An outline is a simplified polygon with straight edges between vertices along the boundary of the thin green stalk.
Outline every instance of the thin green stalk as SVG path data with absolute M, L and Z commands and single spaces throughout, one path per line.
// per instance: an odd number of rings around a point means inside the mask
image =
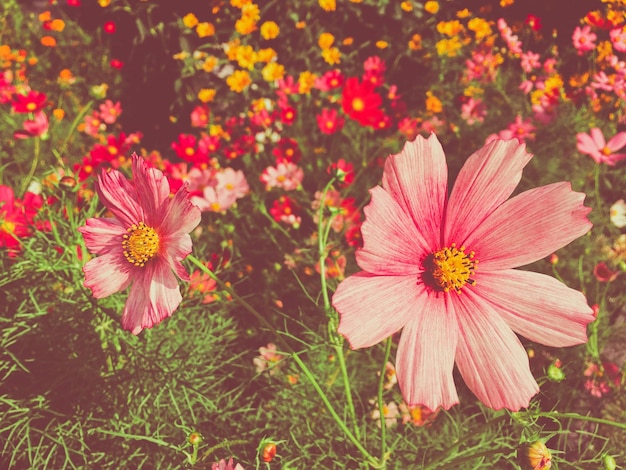
M 360 439 L 360 432 L 356 416 L 356 413 L 351 391 L 350 382 L 347 370 L 343 348 L 341 344 L 334 345 L 339 362 L 344 386 L 344 394 L 345 394 L 348 406 L 348 412 L 353 425 L 354 433 L 357 438 Z
M 384 384 L 386 376 L 386 367 L 390 354 L 392 342 L 391 336 L 387 338 L 385 345 L 384 359 L 383 359 L 378 387 L 378 404 L 380 416 L 381 434 L 381 461 L 385 461 L 387 451 L 386 436 L 386 426 L 384 414 L 384 405 L 383 396 Z
M 23 195 L 26 191 L 30 182 L 34 175 L 37 168 L 39 162 L 40 150 L 40 137 L 34 137 L 34 154 L 30 169 L 24 180 L 22 184 L 21 192 Z
M 324 309 L 326 314 L 328 315 L 330 310 L 330 301 L 327 289 L 325 264 L 326 252 L 326 240 L 324 236 L 324 213 L 326 194 L 336 179 L 331 177 L 331 179 L 324 188 L 320 200 L 320 206 L 318 210 L 318 246 L 319 254 L 320 274 L 321 286 L 324 303 Z
M 595 166 L 594 175 L 594 191 L 596 200 L 596 204 L 598 207 L 598 209 L 600 209 L 602 201 L 601 197 L 600 196 L 600 170 L 601 172 L 600 164 L 596 164 Z
M 626 423 L 622 423 L 606 419 L 589 416 L 581 415 L 577 413 L 569 412 L 563 413 L 556 411 L 550 412 L 538 412 L 536 415 L 539 417 L 544 417 L 556 420 L 565 419 L 572 419 L 590 422 L 612 426 L 621 429 L 626 430 Z
M 346 436 L 364 456 L 367 460 L 369 464 L 376 468 L 384 468 L 384 462 L 382 464 L 365 449 L 360 442 L 350 431 L 339 415 L 337 414 L 332 405 L 308 368 L 302 361 L 296 353 L 293 353 L 292 356 L 303 372 L 311 382 L 314 388 L 315 388 L 330 414 L 335 420 L 343 431 Z
M 256 318 L 273 333 L 281 343 L 284 349 L 289 352 L 306 376 L 307 376 L 320 397 L 339 426 L 344 432 L 346 436 L 359 450 L 370 463 L 373 467 L 380 468 L 377 460 L 369 454 L 352 432 L 347 427 L 345 423 L 333 408 L 328 398 L 319 385 L 317 381 L 311 372 L 298 356 L 294 349 L 285 341 L 271 323 L 246 301 L 237 294 L 233 289 L 228 286 L 206 266 L 193 255 L 188 255 L 188 259 L 211 278 L 236 301 Z M 343 358 L 343 351 L 341 347 L 337 348 L 340 365 Z M 344 373 L 344 383 L 349 384 L 344 364 L 342 372 Z M 348 403 L 352 403 L 351 398 Z

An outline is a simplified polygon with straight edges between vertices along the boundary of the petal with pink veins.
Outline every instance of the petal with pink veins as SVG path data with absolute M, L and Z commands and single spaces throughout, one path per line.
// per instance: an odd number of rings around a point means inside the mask
M 426 242 L 422 249 L 440 249 L 440 231 L 447 195 L 447 167 L 444 152 L 434 132 L 427 140 L 419 136 L 412 142 L 407 142 L 401 153 L 389 156 L 386 161 L 382 181 L 382 186 L 408 215 L 412 217 L 414 226 L 418 228 Z
M 131 280 L 131 273 L 134 268 L 124 257 L 121 251 L 104 254 L 92 259 L 82 267 L 85 275 L 84 285 L 92 290 L 94 298 L 103 298 L 127 288 Z
M 414 316 L 422 314 L 426 295 L 424 284 L 418 284 L 417 276 L 378 276 L 363 272 L 359 272 L 350 276 L 341 282 L 333 296 L 332 301 L 333 305 L 340 315 L 339 333 L 345 336 L 353 349 L 370 347 L 397 332 L 407 324 Z
M 146 217 L 145 222 L 151 226 L 159 226 L 163 217 L 164 204 L 169 203 L 170 187 L 169 182 L 163 173 L 159 170 L 155 168 L 149 168 L 143 158 L 133 154 L 132 158 L 133 170 L 133 183 L 136 188 L 139 201 L 144 210 Z
M 594 144 L 598 150 L 599 150 L 605 147 L 606 143 L 605 137 L 600 129 L 596 127 L 595 127 L 590 130 L 590 134 Z
M 523 169 L 533 156 L 525 151 L 525 146 L 515 139 L 506 141 L 496 140 L 486 145 L 474 153 L 467 159 L 458 176 L 451 193 L 445 217 L 444 237 L 444 243 L 447 247 L 452 243 L 459 245 L 496 209 L 509 198 L 521 179 Z
M 103 254 L 111 252 L 118 248 L 121 250 L 122 238 L 126 231 L 119 221 L 113 218 L 90 218 L 86 220 L 86 225 L 77 228 L 83 235 L 86 246 L 91 253 L 98 254 Z
M 528 358 L 525 350 L 515 334 L 506 323 L 489 305 L 468 289 L 460 295 L 448 295 L 454 306 L 459 330 L 459 336 L 455 359 L 459 370 L 465 382 L 470 389 L 485 405 L 496 410 L 506 408 L 512 411 L 516 411 L 523 407 L 528 407 L 530 399 L 540 390 L 530 370 Z
M 607 146 L 612 152 L 616 152 L 626 145 L 626 132 L 620 132 L 617 134 L 612 138 L 611 138 L 607 144 Z
M 128 182 L 128 181 L 119 170 L 104 171 L 104 169 L 98 179 L 98 183 L 96 189 L 101 201 L 113 215 L 117 218 L 127 227 L 144 220 L 144 212 L 139 203 L 137 192 L 134 186 Z
M 163 215 L 162 223 L 160 229 L 161 233 L 165 235 L 180 232 L 189 233 L 200 223 L 201 217 L 201 210 L 190 200 L 188 191 L 182 186 L 170 201 L 167 211 Z
M 591 209 L 583 205 L 585 194 L 572 191 L 570 183 L 561 182 L 529 190 L 518 195 L 505 202 L 474 231 L 468 239 L 461 242 L 466 248 L 475 252 L 475 258 L 479 263 L 476 271 L 493 271 L 518 267 L 531 263 L 547 256 L 588 232 L 592 226 L 586 216 Z
M 587 342 L 587 325 L 594 320 L 593 311 L 588 305 L 585 296 L 580 292 L 570 288 L 550 276 L 533 272 L 517 270 L 503 270 L 503 271 L 479 273 L 475 276 L 476 284 L 472 289 L 476 294 L 489 303 L 516 333 L 532 341 L 552 347 L 566 347 Z
M 356 252 L 357 263 L 361 269 L 371 273 L 382 275 L 402 275 L 417 274 L 420 270 L 420 262 L 429 252 L 428 247 L 411 218 L 396 202 L 390 194 L 379 186 L 370 190 L 371 200 L 364 210 L 365 216 L 365 221 L 362 225 L 361 230 L 364 246 Z
M 432 410 L 442 407 L 448 409 L 459 401 L 453 378 L 454 361 L 458 338 L 458 329 L 454 312 L 449 311 L 450 305 L 441 297 L 434 294 L 424 296 L 420 306 L 415 308 L 415 314 L 402 330 L 396 357 L 396 374 L 403 397 L 408 405 L 422 405 Z

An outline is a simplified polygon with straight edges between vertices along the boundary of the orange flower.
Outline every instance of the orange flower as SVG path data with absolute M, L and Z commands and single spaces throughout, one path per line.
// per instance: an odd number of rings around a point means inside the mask
M 57 43 L 55 38 L 51 36 L 43 36 L 41 39 L 41 43 L 43 46 L 50 47 L 55 47 Z

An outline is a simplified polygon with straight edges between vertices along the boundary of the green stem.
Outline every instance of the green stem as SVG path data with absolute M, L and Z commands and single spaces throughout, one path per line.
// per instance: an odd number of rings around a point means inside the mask
M 367 460 L 369 464 L 375 468 L 383 468 L 377 459 L 370 454 L 362 445 L 360 442 L 350 431 L 339 415 L 337 414 L 332 405 L 308 368 L 302 361 L 296 353 L 293 353 L 292 356 L 303 372 L 311 382 L 330 414 L 335 420 L 346 436 L 364 456 Z
M 541 412 L 537 413 L 537 417 L 544 417 L 556 420 L 563 419 L 572 419 L 591 422 L 595 423 L 609 425 L 621 429 L 626 430 L 626 423 L 621 423 L 601 418 L 598 418 L 590 416 L 586 416 L 571 412 L 567 413 L 563 413 L 555 411 L 550 412 Z
M 24 194 L 29 186 L 30 182 L 34 175 L 37 168 L 39 162 L 40 148 L 40 137 L 34 137 L 34 154 L 30 169 L 22 184 L 22 188 L 21 193 Z
M 324 214 L 326 195 L 328 191 L 336 179 L 332 177 L 323 190 L 320 200 L 320 206 L 318 210 L 318 244 L 319 256 L 320 274 L 321 286 L 324 304 L 324 308 L 326 315 L 329 315 L 330 307 L 330 300 L 327 289 L 325 261 L 326 259 L 326 247 L 327 237 L 324 236 L 325 231 L 324 220 Z
M 350 382 L 347 370 L 343 348 L 341 344 L 334 345 L 339 362 L 344 386 L 344 393 L 346 397 L 349 415 L 352 422 L 355 436 L 360 440 L 360 432 L 356 416 L 356 413 L 351 391 Z
M 208 275 L 224 290 L 245 309 L 273 333 L 280 342 L 284 350 L 288 351 L 310 381 L 332 416 L 348 438 L 375 468 L 380 468 L 377 460 L 369 454 L 356 437 L 351 433 L 342 419 L 333 408 L 328 398 L 323 391 L 315 378 L 311 372 L 298 356 L 296 352 L 282 337 L 272 324 L 264 317 L 252 306 L 227 285 L 205 265 L 193 255 L 188 255 L 187 259 L 197 266 L 200 270 Z M 341 364 L 344 359 L 341 345 L 336 345 L 337 353 Z M 344 383 L 347 385 L 349 393 L 349 383 L 344 363 L 342 366 L 342 373 L 344 373 Z M 352 406 L 352 414 L 354 409 L 351 398 L 351 394 L 348 394 L 348 401 Z
M 596 204 L 599 210 L 601 207 L 602 200 L 600 196 L 600 170 L 601 172 L 600 164 L 596 164 L 595 166 L 594 177 L 594 191 L 596 200 Z
M 385 461 L 387 451 L 386 436 L 386 426 L 384 414 L 384 405 L 383 396 L 384 384 L 386 376 L 386 367 L 390 354 L 392 342 L 392 337 L 390 336 L 386 341 L 385 346 L 384 359 L 383 359 L 378 387 L 378 404 L 380 416 L 381 434 L 381 461 Z

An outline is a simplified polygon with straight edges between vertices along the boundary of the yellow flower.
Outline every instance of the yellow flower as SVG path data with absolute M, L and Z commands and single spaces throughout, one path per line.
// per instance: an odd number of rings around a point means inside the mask
M 222 137 L 227 139 L 228 141 L 229 137 L 229 134 L 223 130 L 223 128 L 219 125 L 215 124 L 211 124 L 209 127 L 209 135 L 213 137 Z
M 257 53 L 257 60 L 258 62 L 267 63 L 274 59 L 277 55 L 276 51 L 274 49 L 270 48 L 262 48 L 264 49 L 260 49 Z
M 455 57 L 463 45 L 458 37 L 454 37 L 449 39 L 442 39 L 436 43 L 436 47 L 438 55 L 443 56 Z
M 232 61 L 236 60 L 238 48 L 239 48 L 240 43 L 239 39 L 235 39 L 230 41 L 225 45 L 224 50 L 226 55 L 228 59 Z
M 61 121 L 64 117 L 65 116 L 65 112 L 64 110 L 59 108 L 55 108 L 52 112 L 52 113 L 54 117 L 57 121 Z
M 70 85 L 74 83 L 75 83 L 76 79 L 73 75 L 72 73 L 69 69 L 65 68 L 60 71 L 58 80 L 60 84 Z
M 261 36 L 266 40 L 270 40 L 275 38 L 279 35 L 280 29 L 277 23 L 273 21 L 266 21 L 261 25 L 260 30 Z
M 354 40 L 354 38 L 350 37 L 346 37 L 342 42 L 343 45 L 345 46 L 349 46 L 353 44 Z
M 43 36 L 40 41 L 43 46 L 51 47 L 55 47 L 57 43 L 55 38 L 51 36 Z
M 335 39 L 333 35 L 330 33 L 325 32 L 325 33 L 320 34 L 318 41 L 318 43 L 319 47 L 323 50 L 329 49 L 333 44 Z
M 52 31 L 61 32 L 65 28 L 65 24 L 63 20 L 59 19 L 55 19 L 51 21 L 49 26 Z
M 183 60 L 187 59 L 190 55 L 187 51 L 182 51 L 178 53 L 177 53 L 172 56 L 174 60 Z
M 304 29 L 306 26 L 306 22 L 304 21 L 299 21 L 295 23 L 295 24 L 296 29 Z
M 424 5 L 424 10 L 429 13 L 434 15 L 435 14 L 439 11 L 439 4 L 438 2 L 433 0 L 428 0 Z
M 226 82 L 231 90 L 239 93 L 249 86 L 252 82 L 248 72 L 243 70 L 236 70 L 233 74 L 226 78 Z
M 204 61 L 201 66 L 202 70 L 206 71 L 207 72 L 212 72 L 215 68 L 217 64 L 218 60 L 215 56 L 208 56 Z
M 328 12 L 337 10 L 336 9 L 336 0 L 319 0 L 319 4 L 322 9 Z
M 257 55 L 253 48 L 249 44 L 244 46 L 240 46 L 237 50 L 236 59 L 240 67 L 250 70 L 253 70 L 255 64 L 257 60 Z
M 401 6 L 402 10 L 407 11 L 405 12 L 410 12 L 413 10 L 413 6 L 411 2 L 409 1 L 403 1 L 400 6 Z
M 49 11 L 44 11 L 38 15 L 38 18 L 40 22 L 50 21 L 51 19 L 51 12 Z
M 242 7 L 241 12 L 241 19 L 249 19 L 256 22 L 260 19 L 260 10 L 258 5 L 252 3 L 248 3 Z
M 304 71 L 299 75 L 298 84 L 299 88 L 298 90 L 300 94 L 309 94 L 315 83 L 316 75 L 309 71 Z
M 466 8 L 462 9 L 464 10 L 459 10 L 456 14 L 457 18 L 459 18 L 461 19 L 469 17 L 471 15 L 470 11 Z
M 482 96 L 484 92 L 482 88 L 471 85 L 464 89 L 464 95 L 468 97 Z
M 500 6 L 504 8 L 510 6 L 514 4 L 514 0 L 500 0 Z
M 197 17 L 192 13 L 188 13 L 188 14 L 184 16 L 182 20 L 185 27 L 189 28 L 190 29 L 194 28 L 199 22 Z
M 353 3 L 362 3 L 363 0 L 349 0 Z
M 384 49 L 388 47 L 389 46 L 388 42 L 383 40 L 378 40 L 380 41 L 376 41 L 375 46 L 380 49 Z
M 241 9 L 243 6 L 251 3 L 251 0 L 231 0 L 230 3 L 233 6 Z
M 422 38 L 420 34 L 416 33 L 412 37 L 409 41 L 408 45 L 410 50 L 420 50 L 422 47 Z
M 596 63 L 600 63 L 609 56 L 613 55 L 612 54 L 612 45 L 610 41 L 601 41 L 596 47 L 598 54 L 596 58 Z
M 589 72 L 584 72 L 583 74 L 579 75 L 573 75 L 569 80 L 569 85 L 573 88 L 581 88 L 585 85 L 586 85 L 589 79 Z
M 437 31 L 440 33 L 450 37 L 457 36 L 462 30 L 463 32 L 463 27 L 461 23 L 457 20 L 452 20 L 446 22 L 442 21 L 437 24 Z
M 469 20 L 468 24 L 468 28 L 475 33 L 476 41 L 478 42 L 491 35 L 492 33 L 491 27 L 487 21 L 481 18 L 476 17 Z
M 204 89 L 200 89 L 197 95 L 198 99 L 203 103 L 212 102 L 216 94 L 216 90 L 214 89 L 210 89 L 202 88 Z
M 206 22 L 202 22 L 197 25 L 196 30 L 198 37 L 202 38 L 212 36 L 215 34 L 215 28 L 213 24 Z
M 111 0 L 98 0 L 98 4 L 103 8 L 105 8 L 109 6 L 111 2 Z
M 441 112 L 443 108 L 442 103 L 431 91 L 426 92 L 427 97 L 425 103 L 427 111 L 433 113 L 437 113 Z
M 266 64 L 262 71 L 262 75 L 264 79 L 268 82 L 272 82 L 283 78 L 285 73 L 284 66 L 275 62 L 271 62 Z
M 322 51 L 322 56 L 327 63 L 331 65 L 334 65 L 340 63 L 341 55 L 341 54 L 338 48 L 334 47 L 330 48 Z
M 237 20 L 235 24 L 235 28 L 238 33 L 242 35 L 246 35 L 251 33 L 256 30 L 256 21 L 248 18 L 242 18 Z

